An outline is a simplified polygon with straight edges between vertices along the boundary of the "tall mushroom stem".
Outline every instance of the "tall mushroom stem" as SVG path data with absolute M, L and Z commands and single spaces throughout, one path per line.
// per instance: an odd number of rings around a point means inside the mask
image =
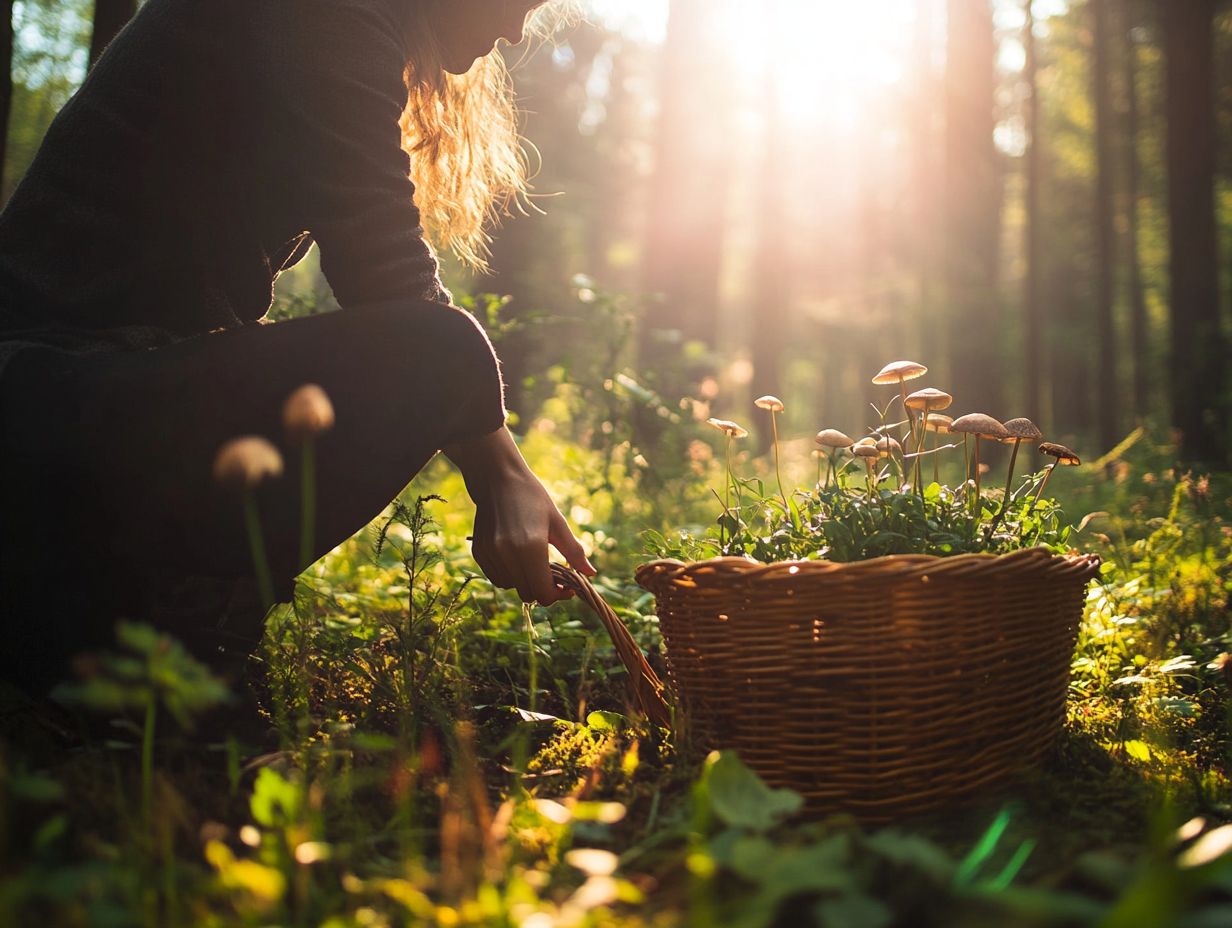
M 254 491 L 246 486 L 243 492 L 243 511 L 255 576 L 262 605 L 268 610 L 274 603 L 273 587 Z
M 1003 503 L 1001 508 L 989 529 L 989 535 L 995 532 L 997 528 L 1006 515 L 1010 501 L 1010 492 L 1017 454 L 1022 440 L 1016 438 L 1013 447 L 1009 464 L 1007 479 L 1003 495 Z
M 928 418 L 930 410 L 929 406 L 926 402 L 923 412 L 920 428 L 920 432 L 918 440 L 916 443 L 916 456 L 915 463 L 914 482 L 916 491 L 922 495 L 922 489 L 920 485 L 922 481 L 921 470 L 922 470 L 921 457 L 924 447 L 927 431 Z
M 776 473 L 776 477 L 781 498 L 784 505 L 784 514 L 790 518 L 791 514 L 791 509 L 783 489 L 783 483 L 781 478 L 779 444 L 777 429 L 776 414 L 773 408 L 770 412 L 772 424 L 772 432 L 774 448 L 774 454 Z
M 1038 488 L 1032 503 L 1032 511 L 1036 508 L 1041 497 L 1044 489 L 1052 472 L 1060 462 L 1055 460 L 1045 471 L 1045 475 Z
M 973 514 L 978 522 L 981 510 L 980 499 L 981 482 L 980 463 L 980 452 L 981 436 L 977 433 L 975 437 L 974 468 L 975 490 L 973 500 Z
M 969 436 L 964 434 L 963 439 L 964 461 L 964 488 L 971 477 L 969 443 Z
M 1016 457 L 1021 443 L 1021 439 L 1015 439 L 1013 448 L 1011 454 L 1005 488 L 1003 495 L 1003 504 L 1001 512 L 1003 516 L 1008 507 L 1010 500 L 1010 492 L 1015 465 Z
M 726 474 L 723 504 L 725 514 L 730 516 L 730 493 L 733 480 L 732 471 L 731 452 L 732 435 L 729 431 L 726 435 L 725 448 Z M 720 522 L 720 546 L 725 545 L 725 524 Z
M 905 380 L 900 373 L 898 381 L 900 388 L 900 396 L 902 407 L 907 418 L 907 422 L 909 430 L 909 436 L 914 436 L 914 420 L 910 409 L 907 405 L 907 396 L 905 384 Z
M 724 499 L 724 508 L 730 510 L 729 501 L 730 491 L 733 480 L 731 451 L 732 435 L 727 432 L 725 453 L 726 461 L 726 475 Z
M 939 439 L 934 441 L 934 467 L 933 482 L 939 484 L 939 454 L 935 451 L 938 445 Z

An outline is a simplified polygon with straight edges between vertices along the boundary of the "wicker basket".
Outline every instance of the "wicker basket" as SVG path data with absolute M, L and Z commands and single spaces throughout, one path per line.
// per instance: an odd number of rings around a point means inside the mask
M 738 558 L 719 558 L 690 564 L 666 559 L 639 567 L 636 580 L 655 595 L 679 717 L 696 746 L 733 749 L 770 784 L 800 791 L 816 813 L 845 811 L 870 824 L 927 811 L 1004 783 L 1041 759 L 1060 730 L 1074 645 L 1088 581 L 1099 571 L 1097 556 L 1058 556 L 1037 547 L 1005 555 L 895 556 L 847 564 L 813 561 L 761 564 Z M 664 715 L 653 703 L 661 687 L 641 657 L 622 653 L 641 703 L 651 717 Z

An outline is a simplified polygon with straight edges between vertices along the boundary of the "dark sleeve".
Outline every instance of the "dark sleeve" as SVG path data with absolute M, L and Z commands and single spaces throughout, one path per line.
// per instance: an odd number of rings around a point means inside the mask
M 342 306 L 394 299 L 425 299 L 449 303 L 449 295 L 440 282 L 437 262 L 426 241 L 409 176 L 409 160 L 401 146 L 400 117 L 407 100 L 403 74 L 406 53 L 389 4 L 368 0 L 311 0 L 286 28 L 285 68 L 272 69 L 281 96 L 278 138 L 273 140 L 291 169 L 282 194 L 297 200 L 291 205 L 320 246 L 324 272 Z
M 310 0 L 289 27 L 284 69 L 275 66 L 271 76 L 283 95 L 283 129 L 271 142 L 292 167 L 282 189 L 320 247 L 322 268 L 342 308 L 393 300 L 450 303 L 450 295 L 440 281 L 437 261 L 425 240 L 409 174 L 409 158 L 402 149 L 400 121 L 407 93 L 403 78 L 406 54 L 392 10 L 398 6 L 378 0 Z M 503 389 L 497 358 L 482 328 L 468 312 L 442 305 L 440 318 L 429 336 L 464 345 L 468 364 L 474 363 L 475 423 L 485 432 L 494 430 L 504 423 Z

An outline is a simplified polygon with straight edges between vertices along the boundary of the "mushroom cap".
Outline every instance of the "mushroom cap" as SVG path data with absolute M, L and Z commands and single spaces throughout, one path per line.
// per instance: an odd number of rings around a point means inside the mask
M 1004 425 L 992 417 L 982 413 L 970 413 L 953 420 L 949 425 L 950 433 L 973 434 L 983 437 L 999 440 L 1008 437 L 1008 433 Z
M 900 443 L 892 437 L 884 436 L 876 441 L 875 445 L 881 457 L 889 457 L 894 453 L 902 454 L 902 450 Z
M 1007 442 L 1020 441 L 1037 441 L 1043 438 L 1042 433 L 1032 421 L 1024 417 L 1020 417 L 1005 421 L 1004 426 L 1010 437 L 1002 440 Z
M 896 384 L 903 381 L 917 378 L 927 373 L 927 368 L 923 365 L 913 361 L 900 360 L 885 365 L 879 373 L 872 379 L 872 383 L 880 385 L 887 384 Z
M 950 394 L 932 387 L 916 391 L 908 395 L 906 399 L 906 406 L 911 409 L 930 410 L 942 410 L 948 408 L 953 403 L 953 398 Z
M 737 423 L 731 420 L 712 418 L 707 419 L 707 423 L 716 429 L 733 438 L 742 438 L 748 436 L 748 431 Z
M 1043 442 L 1038 446 L 1038 450 L 1042 453 L 1056 458 L 1059 464 L 1067 466 L 1076 466 L 1081 464 L 1079 457 L 1070 449 L 1065 446 L 1059 444 L 1048 442 Z
M 783 411 L 785 407 L 782 401 L 778 397 L 771 395 L 763 395 L 755 400 L 755 406 L 774 412 L 779 412 Z
M 219 483 L 240 488 L 253 488 L 267 478 L 280 476 L 283 471 L 283 458 L 271 442 L 261 436 L 247 435 L 232 439 L 222 445 L 216 455 L 213 466 L 213 476 Z
M 870 439 L 867 444 L 863 438 L 860 442 L 856 442 L 852 447 L 852 453 L 857 456 L 865 458 L 877 458 L 881 456 L 875 442 Z
M 949 433 L 953 418 L 945 414 L 929 412 L 926 429 L 940 433 Z
M 331 429 L 335 423 L 335 416 L 332 404 L 323 388 L 316 384 L 310 383 L 303 385 L 292 392 L 284 404 L 282 413 L 284 428 L 292 438 L 299 439 L 312 436 Z
M 815 438 L 815 442 L 819 445 L 832 448 L 849 447 L 854 443 L 852 439 L 844 433 L 835 429 L 825 429 L 818 432 Z

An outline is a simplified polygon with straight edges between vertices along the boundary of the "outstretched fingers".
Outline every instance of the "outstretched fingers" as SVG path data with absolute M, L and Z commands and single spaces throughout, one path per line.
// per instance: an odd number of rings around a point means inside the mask
M 589 560 L 581 543 L 573 533 L 571 528 L 562 514 L 557 510 L 549 523 L 549 542 L 565 559 L 570 566 L 585 576 L 592 577 L 596 575 L 597 571 Z

